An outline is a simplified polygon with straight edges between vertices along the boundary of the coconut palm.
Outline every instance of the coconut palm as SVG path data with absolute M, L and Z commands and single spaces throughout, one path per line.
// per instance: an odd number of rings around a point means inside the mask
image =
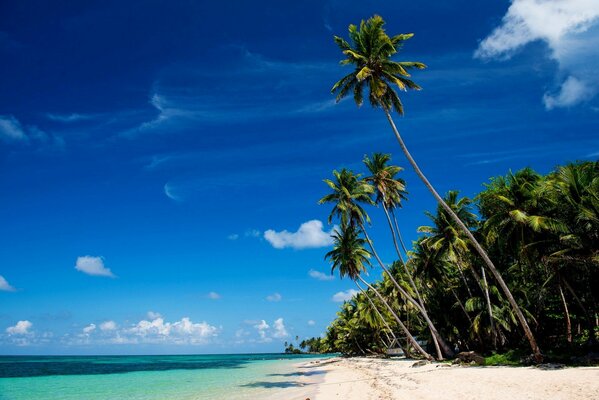
M 372 254 L 385 273 L 405 300 L 411 302 L 419 311 L 425 320 L 431 332 L 433 343 L 436 349 L 438 358 L 443 359 L 441 348 L 442 346 L 445 353 L 451 356 L 452 352 L 448 345 L 443 341 L 433 323 L 421 305 L 401 286 L 390 272 L 382 261 L 377 252 L 372 241 L 369 236 L 364 224 L 370 221 L 370 218 L 360 203 L 365 203 L 373 206 L 374 203 L 370 196 L 374 191 L 373 186 L 361 179 L 361 175 L 352 172 L 344 168 L 339 172 L 333 170 L 334 180 L 325 180 L 325 182 L 333 191 L 322 198 L 318 204 L 329 203 L 333 203 L 333 208 L 329 216 L 329 224 L 335 216 L 340 219 L 342 227 L 359 227 L 366 240 Z
M 364 178 L 364 181 L 370 183 L 375 190 L 376 196 L 375 203 L 381 205 L 384 211 L 391 233 L 395 249 L 408 280 L 411 289 L 415 293 L 424 315 L 426 319 L 430 320 L 422 297 L 419 292 L 418 288 L 413 279 L 412 274 L 408 269 L 405 261 L 400 251 L 395 229 L 389 211 L 400 206 L 402 200 L 406 200 L 405 182 L 396 176 L 402 169 L 401 167 L 389 164 L 391 158 L 390 154 L 374 153 L 372 158 L 365 156 L 363 162 L 369 171 L 371 175 Z M 446 354 L 452 354 L 451 350 L 440 336 L 435 334 L 436 328 L 431 331 L 434 341 L 439 341 L 435 345 L 441 345 Z
M 409 70 L 427 68 L 423 63 L 411 61 L 405 62 L 397 62 L 390 59 L 413 34 L 401 34 L 389 37 L 383 28 L 385 23 L 380 16 L 376 15 L 366 21 L 362 21 L 359 28 L 353 24 L 348 27 L 351 44 L 342 38 L 335 35 L 334 40 L 347 58 L 341 61 L 342 65 L 354 65 L 355 69 L 332 86 L 331 92 L 337 95 L 337 102 L 352 92 L 355 101 L 358 106 L 362 105 L 364 88 L 368 87 L 368 99 L 372 106 L 382 108 L 400 146 L 405 155 L 417 174 L 438 202 L 456 222 L 471 242 L 503 290 L 519 321 L 529 341 L 537 362 L 542 361 L 542 355 L 527 321 L 499 272 L 482 247 L 467 227 L 443 200 L 421 170 L 408 150 L 391 116 L 393 110 L 403 116 L 403 105 L 393 86 L 397 86 L 401 90 L 413 89 L 418 91 L 421 87 L 410 79 Z
M 331 260 L 332 266 L 332 272 L 337 269 L 341 278 L 346 276 L 355 281 L 359 280 L 371 290 L 372 290 L 389 311 L 396 321 L 410 342 L 419 353 L 429 360 L 433 358 L 421 347 L 389 304 L 379 292 L 378 290 L 362 278 L 361 274 L 367 271 L 367 268 L 370 264 L 370 253 L 364 247 L 365 240 L 360 237 L 357 228 L 350 224 L 342 225 L 341 229 L 333 233 L 334 248 L 325 255 L 325 259 Z

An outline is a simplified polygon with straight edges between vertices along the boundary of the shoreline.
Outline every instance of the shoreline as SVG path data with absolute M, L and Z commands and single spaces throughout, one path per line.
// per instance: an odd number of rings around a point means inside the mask
M 576 400 L 599 399 L 599 367 L 569 367 L 551 370 L 529 367 L 489 366 L 485 367 L 452 365 L 444 363 L 432 363 L 415 367 L 416 360 L 357 357 L 355 358 L 334 358 L 308 361 L 296 365 L 297 373 L 297 383 L 291 388 L 285 389 L 268 399 L 305 400 L 331 400 L 336 399 L 353 400 L 403 400 L 407 399 L 418 400 L 477 398 L 497 400 L 514 399 L 543 400 L 547 399 Z

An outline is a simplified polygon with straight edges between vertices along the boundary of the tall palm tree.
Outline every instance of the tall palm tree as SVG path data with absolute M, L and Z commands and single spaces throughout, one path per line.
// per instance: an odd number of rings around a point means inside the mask
M 440 346 L 442 346 L 446 354 L 451 355 L 452 352 L 448 345 L 443 341 L 433 323 L 424 309 L 397 281 L 387 268 L 380 258 L 366 229 L 364 223 L 370 221 L 370 218 L 360 203 L 365 203 L 371 205 L 375 204 L 370 197 L 374 190 L 370 184 L 361 179 L 361 175 L 352 172 L 343 168 L 340 172 L 333 170 L 334 180 L 325 179 L 325 183 L 333 190 L 330 194 L 324 196 L 318 203 L 321 204 L 330 202 L 334 204 L 333 208 L 329 217 L 329 224 L 336 215 L 340 219 L 342 227 L 359 227 L 373 255 L 385 273 L 405 300 L 411 302 L 419 311 L 425 320 L 431 332 L 433 343 L 437 351 L 437 355 L 439 359 L 443 358 L 442 352 Z
M 489 288 L 484 268 L 481 268 L 482 278 L 477 273 L 473 266 L 466 265 L 466 255 L 470 249 L 468 247 L 470 242 L 465 237 L 445 210 L 439 206 L 436 215 L 426 211 L 426 215 L 433 221 L 433 226 L 422 226 L 418 228 L 418 232 L 423 232 L 428 234 L 422 242 L 423 246 L 436 253 L 438 257 L 447 259 L 456 266 L 465 284 L 467 291 L 472 299 L 473 296 L 463 272 L 465 268 L 471 271 L 484 295 L 488 313 L 490 330 L 493 340 L 494 348 L 496 345 L 496 338 L 492 308 L 489 292 Z M 458 191 L 449 191 L 444 200 L 450 207 L 469 228 L 477 227 L 478 223 L 476 216 L 471 210 L 472 201 L 467 197 L 458 198 Z
M 483 248 L 470 231 L 459 218 L 444 201 L 426 177 L 408 150 L 391 116 L 391 112 L 395 110 L 398 114 L 403 115 L 403 105 L 393 85 L 397 86 L 400 90 L 414 89 L 419 91 L 420 86 L 410 79 L 409 69 L 425 69 L 425 64 L 418 62 L 400 62 L 392 61 L 391 57 L 396 54 L 406 40 L 410 39 L 414 34 L 401 34 L 389 37 L 383 27 L 385 22 L 380 16 L 376 15 L 366 21 L 362 21 L 359 28 L 354 24 L 349 25 L 349 35 L 351 44 L 342 38 L 335 35 L 334 40 L 347 58 L 341 61 L 342 65 L 350 64 L 355 66 L 355 70 L 341 79 L 332 87 L 331 92 L 337 94 L 337 102 L 352 92 L 358 107 L 363 103 L 363 93 L 366 85 L 368 89 L 368 99 L 372 106 L 382 108 L 402 150 L 417 174 L 438 202 L 449 214 L 453 218 L 469 239 L 501 287 L 514 311 L 528 339 L 536 360 L 540 362 L 542 358 L 540 349 L 525 317 L 504 280 Z
M 424 314 L 425 318 L 430 320 L 424 301 L 401 253 L 396 235 L 396 230 L 393 224 L 389 211 L 399 206 L 401 201 L 406 199 L 405 182 L 396 176 L 402 169 L 401 167 L 389 164 L 391 158 L 390 154 L 374 153 L 372 158 L 365 156 L 363 161 L 371 175 L 364 178 L 365 181 L 371 184 L 374 189 L 376 194 L 375 203 L 381 205 L 384 211 L 389 226 L 395 249 L 408 280 L 411 288 L 415 294 Z M 446 354 L 452 355 L 452 351 L 440 336 L 431 330 L 432 337 L 443 349 Z
M 347 276 L 354 281 L 359 280 L 375 293 L 380 300 L 386 307 L 392 315 L 410 342 L 419 353 L 428 359 L 433 359 L 418 343 L 392 308 L 376 288 L 362 278 L 361 274 L 367 271 L 367 268 L 370 264 L 370 253 L 364 247 L 365 240 L 360 237 L 357 228 L 349 224 L 342 225 L 341 229 L 333 233 L 334 246 L 332 250 L 325 255 L 325 259 L 331 260 L 332 266 L 332 272 L 337 269 L 341 278 Z

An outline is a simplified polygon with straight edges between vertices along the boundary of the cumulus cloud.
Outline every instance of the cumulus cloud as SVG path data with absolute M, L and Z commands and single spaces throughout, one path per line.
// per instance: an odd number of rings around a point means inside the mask
M 254 325 L 254 328 L 257 330 L 261 340 L 264 341 L 270 341 L 271 339 L 267 337 L 267 331 L 270 327 L 266 322 L 265 320 L 261 320 L 258 324 Z
M 116 325 L 115 321 L 109 320 L 100 324 L 100 330 L 105 331 L 113 331 L 117 329 L 117 323 Z
M 26 320 L 21 320 L 16 323 L 16 325 L 6 328 L 6 332 L 10 335 L 27 335 L 31 334 L 30 330 L 33 324 L 30 321 Z
M 212 300 L 217 300 L 221 298 L 221 295 L 219 293 L 212 291 L 207 294 L 207 297 Z
M 336 278 L 332 275 L 326 274 L 319 271 L 318 271 L 311 269 L 308 273 L 310 277 L 314 278 L 315 279 L 323 281 L 328 281 L 333 280 Z
M 350 289 L 346 291 L 340 291 L 333 295 L 332 300 L 332 301 L 337 302 L 342 302 L 350 300 L 351 298 L 357 294 L 359 292 L 353 289 Z
M 272 336 L 279 339 L 284 338 L 289 336 L 287 331 L 285 327 L 283 318 L 278 318 L 278 319 L 274 321 L 273 326 L 274 331 Z
M 158 318 L 162 318 L 162 315 L 160 313 L 152 311 L 148 311 L 147 314 L 146 313 L 148 319 L 153 320 Z
M 102 257 L 87 256 L 83 256 L 77 258 L 75 269 L 89 275 L 98 276 L 115 277 L 111 270 L 105 267 L 104 262 Z
M 134 326 L 128 329 L 126 333 L 130 334 L 141 339 L 145 342 L 168 342 L 178 344 L 200 344 L 204 343 L 210 338 L 216 336 L 219 329 L 205 322 L 197 323 L 192 322 L 189 317 L 185 317 L 180 320 L 175 322 L 165 322 L 163 318 L 158 318 L 151 321 L 145 320 L 140 321 Z
M 597 38 L 599 34 L 599 2 L 595 0 L 513 0 L 499 27 L 482 41 L 475 53 L 475 57 L 486 59 L 496 58 L 507 59 L 531 42 L 540 41 L 546 43 L 549 49 L 549 57 L 557 62 L 559 67 L 559 87 L 556 92 L 546 92 L 543 98 L 546 109 L 572 106 L 591 99 L 599 92 L 599 76 L 596 72 L 599 67 L 599 46 L 597 46 Z
M 290 232 L 286 230 L 278 232 L 271 229 L 264 232 L 264 237 L 273 247 L 278 249 L 289 248 L 299 249 L 310 248 L 316 248 L 330 246 L 333 242 L 331 236 L 335 228 L 328 232 L 323 230 L 323 223 L 318 220 L 311 220 L 302 224 L 296 232 Z
M 84 335 L 88 335 L 92 333 L 92 332 L 96 330 L 96 325 L 92 323 L 82 329 L 82 331 Z
M 307 323 L 309 326 L 313 326 L 317 323 L 313 320 L 308 320 Z
M 211 338 L 218 336 L 219 328 L 205 322 L 195 323 L 189 317 L 185 317 L 178 321 L 168 322 L 158 313 L 150 311 L 147 319 L 143 319 L 136 323 L 120 326 L 112 320 L 106 321 L 97 326 L 93 323 L 83 328 L 81 334 L 68 338 L 64 343 L 73 344 L 94 344 L 98 345 L 107 344 L 162 344 L 185 345 L 199 345 L 208 343 Z
M 5 278 L 1 275 L 0 276 L 0 291 L 6 291 L 11 292 L 16 290 L 15 288 L 11 286 Z
M 274 302 L 278 302 L 282 300 L 282 296 L 278 293 L 274 293 L 272 294 L 267 296 L 266 299 L 267 301 Z
M 268 324 L 265 320 L 261 320 L 253 324 L 253 328 L 258 332 L 260 342 L 270 342 L 274 339 L 282 339 L 289 336 L 285 326 L 283 318 L 277 318 L 272 324 L 272 326 Z

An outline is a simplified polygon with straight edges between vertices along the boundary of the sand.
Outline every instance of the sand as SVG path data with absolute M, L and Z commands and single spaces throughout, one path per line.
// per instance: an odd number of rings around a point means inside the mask
M 403 359 L 391 360 L 368 358 L 336 358 L 308 362 L 297 365 L 298 372 L 295 384 L 278 393 L 275 398 L 293 400 L 354 400 L 423 400 L 480 399 L 515 400 L 579 400 L 599 400 L 599 367 L 582 367 L 545 370 L 533 367 L 485 367 L 463 366 L 435 363 L 417 367 L 411 367 L 416 361 Z

